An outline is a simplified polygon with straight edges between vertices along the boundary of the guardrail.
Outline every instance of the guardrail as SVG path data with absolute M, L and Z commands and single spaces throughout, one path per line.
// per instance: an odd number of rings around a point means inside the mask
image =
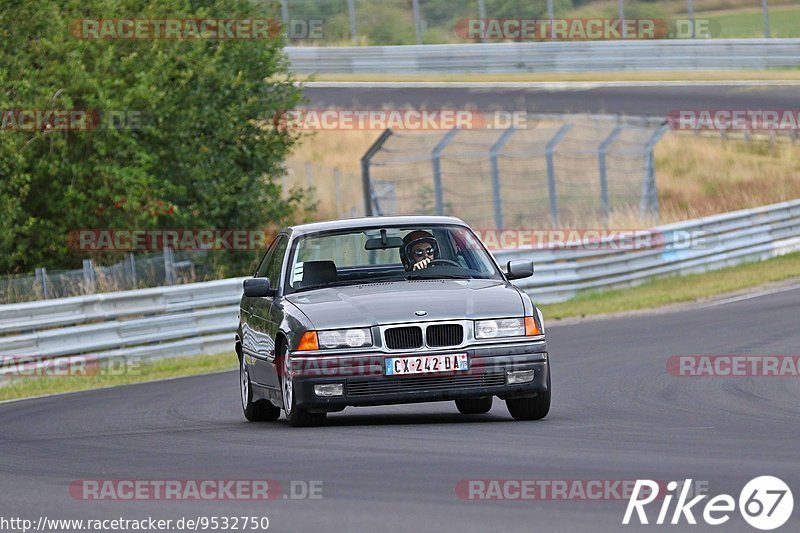
M 243 277 L 209 282 L 0 306 L 0 356 L 37 356 L 56 358 L 71 355 L 89 355 L 99 358 L 126 356 L 166 357 L 232 351 Z M 494 252 L 499 262 L 526 257 L 536 262 L 536 276 L 518 282 L 539 304 L 567 300 L 581 290 L 632 286 L 654 277 L 705 271 L 784 254 L 800 249 L 800 200 L 787 202 L 661 226 L 649 232 L 657 237 L 650 246 L 640 249 L 618 249 L 612 239 L 592 250 L 578 244 L 541 250 L 519 249 Z M 687 233 L 703 236 L 704 246 L 679 246 Z
M 492 43 L 435 45 L 351 47 L 285 47 L 293 71 L 301 74 L 324 73 L 345 73 L 362 74 L 375 73 L 408 74 L 546 72 L 600 71 L 717 70 L 784 68 L 800 66 L 800 39 L 689 39 L 683 40 L 580 41 L 560 42 Z

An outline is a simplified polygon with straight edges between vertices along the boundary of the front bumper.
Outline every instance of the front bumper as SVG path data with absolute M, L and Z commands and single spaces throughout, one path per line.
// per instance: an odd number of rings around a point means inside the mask
M 502 344 L 449 350 L 427 350 L 420 355 L 467 353 L 470 364 L 469 371 L 456 373 L 394 376 L 384 376 L 384 359 L 411 354 L 375 353 L 333 357 L 303 356 L 292 354 L 293 368 L 304 369 L 293 373 L 293 392 L 298 406 L 314 411 L 336 411 L 348 406 L 368 406 L 440 401 L 491 396 L 497 396 L 503 399 L 530 396 L 547 391 L 549 380 L 549 361 L 546 343 L 542 341 Z M 343 396 L 321 397 L 314 394 L 314 384 L 344 383 Z M 508 384 L 507 372 L 534 370 L 533 380 L 526 383 Z M 315 368 L 319 372 L 308 372 Z

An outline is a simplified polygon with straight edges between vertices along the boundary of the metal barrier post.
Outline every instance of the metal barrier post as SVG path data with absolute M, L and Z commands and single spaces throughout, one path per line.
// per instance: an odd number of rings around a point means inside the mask
M 412 9 L 415 28 L 416 44 L 421 45 L 422 43 L 422 32 L 420 16 L 419 0 L 412 0 Z
M 282 19 L 284 26 L 288 26 L 290 21 L 289 22 L 289 17 L 288 0 L 281 0 L 281 9 Z
M 126 270 L 128 270 L 128 275 L 130 283 L 132 288 L 136 288 L 138 282 L 137 277 L 134 253 L 130 253 L 125 256 L 125 260 Z
M 165 280 L 165 285 L 174 285 L 176 280 L 173 254 L 171 248 L 165 245 L 164 252 Z
M 654 147 L 664 134 L 668 131 L 669 127 L 665 124 L 656 130 L 645 145 L 646 158 L 645 167 L 645 177 L 642 189 L 642 194 L 640 202 L 640 217 L 644 218 L 648 210 L 655 215 L 657 223 L 659 212 L 659 208 L 658 195 L 655 180 L 654 155 Z
M 35 270 L 35 275 L 36 281 L 42 286 L 42 291 L 43 299 L 47 300 L 49 296 L 48 291 L 47 281 L 46 268 L 42 267 Z
M 371 185 L 370 170 L 370 163 L 375 154 L 382 148 L 385 143 L 393 133 L 391 129 L 386 129 L 362 157 L 361 162 L 363 191 L 365 210 L 365 216 L 373 216 L 373 205 L 374 199 Z M 380 207 L 376 203 L 375 208 L 376 214 L 381 215 Z
M 485 0 L 478 0 L 478 16 L 481 21 L 481 27 L 482 29 L 485 22 L 486 16 L 486 11 Z M 483 42 L 486 40 L 482 34 L 479 41 Z
M 96 278 L 93 266 L 91 259 L 83 259 L 83 267 L 84 289 L 86 294 L 90 294 L 95 292 L 96 288 Z
M 559 223 L 557 195 L 555 178 L 554 163 L 554 152 L 557 145 L 573 126 L 570 124 L 564 124 L 548 142 L 546 146 L 546 156 L 548 180 L 549 199 L 552 223 L 554 227 L 558 227 Z
M 607 177 L 606 158 L 607 152 L 611 145 L 623 131 L 624 126 L 616 126 L 612 131 L 600 145 L 598 151 L 599 174 L 602 211 L 607 224 L 610 210 L 609 203 L 609 198 Z
M 358 39 L 356 25 L 355 0 L 348 0 L 347 4 L 348 4 L 349 19 L 350 25 L 352 43 L 358 44 Z
M 441 155 L 443 151 L 450 143 L 459 131 L 457 128 L 454 128 L 445 135 L 434 148 L 432 152 L 433 172 L 433 177 L 436 206 L 436 215 L 444 215 L 444 210 L 443 193 L 441 179 Z
M 340 218 L 340 198 L 341 176 L 341 172 L 337 167 L 333 171 L 334 176 L 335 200 L 335 209 L 337 218 Z
M 502 209 L 501 188 L 499 172 L 498 153 L 515 132 L 513 125 L 503 132 L 498 139 L 490 149 L 490 161 L 492 178 L 493 192 L 494 216 L 496 229 L 500 230 L 503 229 L 503 216 Z

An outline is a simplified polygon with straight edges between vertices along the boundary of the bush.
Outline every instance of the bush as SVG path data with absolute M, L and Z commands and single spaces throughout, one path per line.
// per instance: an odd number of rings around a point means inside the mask
M 98 110 L 104 121 L 92 131 L 0 131 L 0 254 L 0 272 L 30 271 L 35 267 L 77 267 L 85 255 L 69 249 L 67 237 L 71 230 L 86 228 L 150 229 L 169 228 L 261 229 L 288 221 L 302 201 L 299 193 L 282 200 L 279 179 L 283 160 L 297 136 L 279 128 L 264 129 L 261 121 L 298 104 L 302 94 L 288 74 L 280 36 L 257 40 L 81 40 L 70 34 L 70 23 L 80 18 L 259 18 L 273 13 L 261 12 L 260 3 L 238 0 L 176 1 L 120 0 L 24 0 L 0 13 L 0 109 Z M 224 271 L 240 272 L 253 258 L 251 254 L 212 254 L 210 260 Z M 112 112 L 123 112 L 127 128 L 106 127 Z

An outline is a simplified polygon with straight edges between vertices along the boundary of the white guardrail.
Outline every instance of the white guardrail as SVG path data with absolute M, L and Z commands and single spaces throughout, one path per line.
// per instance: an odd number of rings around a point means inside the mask
M 100 294 L 0 306 L 0 361 L 9 356 L 37 356 L 57 358 L 72 355 L 90 355 L 97 358 L 125 356 L 168 357 L 232 351 L 243 277 L 210 282 Z M 800 250 L 800 200 L 787 202 L 661 226 L 647 233 L 659 236 L 646 247 L 602 246 L 593 251 L 584 246 L 557 247 L 545 250 L 507 250 L 494 253 L 501 265 L 511 259 L 532 258 L 537 272 L 532 278 L 519 280 L 518 285 L 530 293 L 537 304 L 568 300 L 580 290 L 633 286 L 653 277 L 706 271 L 751 261 L 756 261 Z M 700 245 L 681 246 L 687 234 L 701 237 Z M 0 367 L 0 375 L 8 373 L 8 367 Z
M 492 73 L 533 72 L 694 70 L 721 70 L 783 68 L 800 66 L 800 39 L 730 39 L 594 41 L 500 43 L 349 47 L 285 47 L 292 71 L 302 74 L 323 73 L 343 73 L 432 74 L 473 72 Z

